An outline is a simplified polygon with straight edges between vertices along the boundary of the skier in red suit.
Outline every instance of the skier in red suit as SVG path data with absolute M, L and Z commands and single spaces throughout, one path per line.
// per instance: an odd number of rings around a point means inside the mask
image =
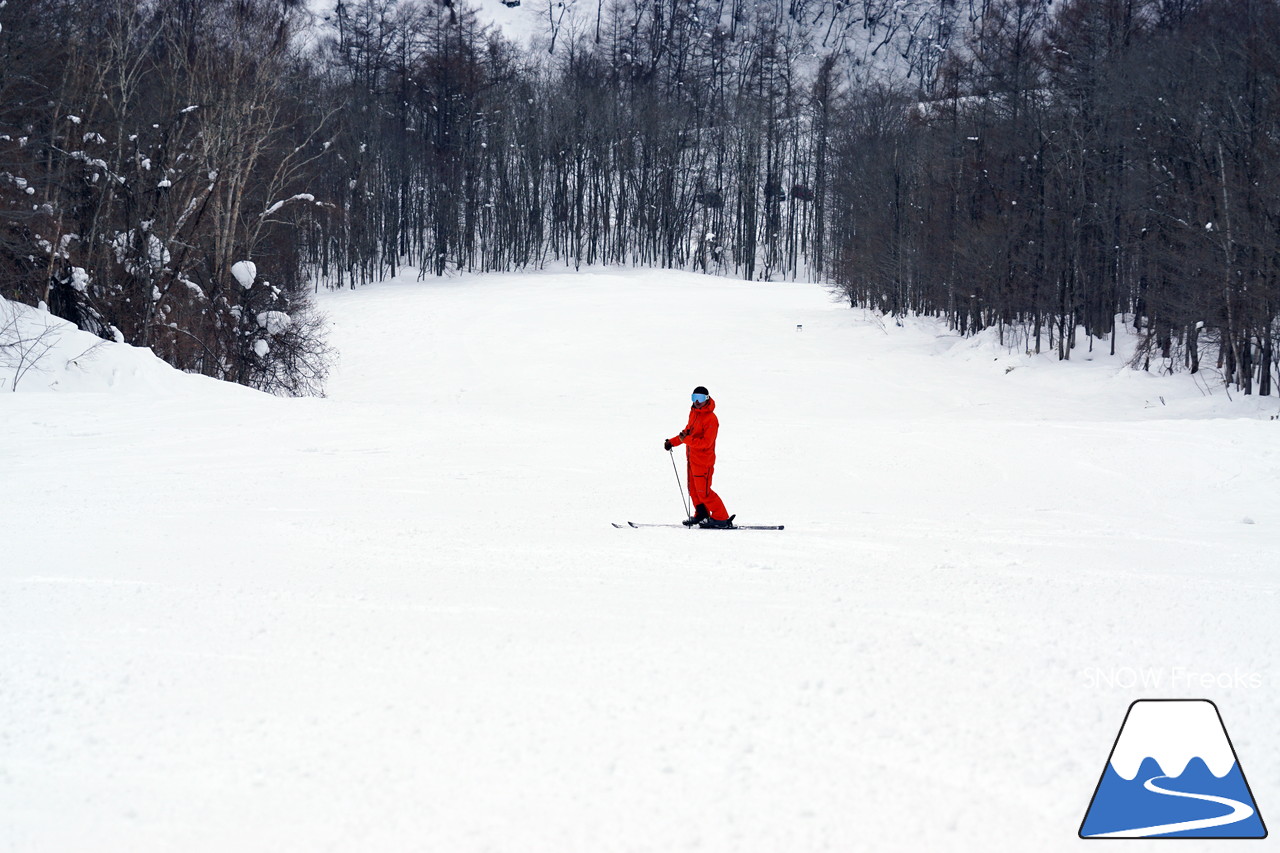
M 719 528 L 732 527 L 732 519 L 719 496 L 711 488 L 715 459 L 715 446 L 718 430 L 718 419 L 714 413 L 715 405 L 706 387 L 698 386 L 693 390 L 691 411 L 687 425 L 678 435 L 664 441 L 664 449 L 670 451 L 675 445 L 686 445 L 688 491 L 696 513 L 684 521 L 686 525 Z

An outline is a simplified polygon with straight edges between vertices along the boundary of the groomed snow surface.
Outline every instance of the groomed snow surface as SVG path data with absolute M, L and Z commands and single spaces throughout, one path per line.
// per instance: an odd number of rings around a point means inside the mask
M 1130 702 L 1138 698 L 1210 698 L 1217 703 L 1264 819 L 1280 811 L 1280 628 L 1280 423 L 1276 398 L 1229 399 L 1219 386 L 1125 370 L 1101 342 L 1066 364 L 951 335 L 931 321 L 898 326 L 841 306 L 816 285 L 744 283 L 667 271 L 600 271 L 396 280 L 321 296 L 341 358 L 325 400 L 284 400 L 172 371 L 141 350 L 96 341 L 65 327 L 53 358 L 0 393 L 0 850 L 25 851 L 921 851 L 1069 850 Z M 741 523 L 786 523 L 783 533 L 613 529 L 609 521 L 678 521 L 683 513 L 671 460 L 660 444 L 684 426 L 692 387 L 709 387 L 721 422 L 716 488 Z

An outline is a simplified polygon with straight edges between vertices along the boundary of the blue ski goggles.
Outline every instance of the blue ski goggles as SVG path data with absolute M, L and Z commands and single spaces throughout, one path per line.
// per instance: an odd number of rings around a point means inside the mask
M 693 403 L 706 403 L 710 399 L 708 394 L 693 393 L 691 397 Z

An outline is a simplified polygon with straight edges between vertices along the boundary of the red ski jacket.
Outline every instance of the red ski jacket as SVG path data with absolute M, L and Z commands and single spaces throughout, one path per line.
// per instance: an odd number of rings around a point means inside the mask
M 687 446 L 687 456 L 689 464 L 692 468 L 710 470 L 715 464 L 715 446 L 718 430 L 718 419 L 714 413 L 715 401 L 710 399 L 701 409 L 691 407 L 689 419 L 686 428 L 670 440 L 673 446 L 683 444 Z

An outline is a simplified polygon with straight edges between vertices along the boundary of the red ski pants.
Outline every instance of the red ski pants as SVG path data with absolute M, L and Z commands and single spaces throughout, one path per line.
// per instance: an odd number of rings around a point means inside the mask
M 719 496 L 711 489 L 712 478 L 714 466 L 707 468 L 696 468 L 691 464 L 687 464 L 688 491 L 695 508 L 699 505 L 705 505 L 711 518 L 717 520 L 725 520 L 729 518 L 726 508 Z

